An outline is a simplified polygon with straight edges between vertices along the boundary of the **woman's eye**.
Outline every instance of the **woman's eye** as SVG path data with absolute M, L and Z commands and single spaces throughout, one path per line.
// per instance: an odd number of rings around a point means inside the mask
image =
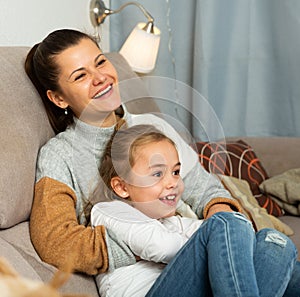
M 101 66 L 102 65 L 106 62 L 106 59 L 101 59 L 103 60 L 99 60 L 97 63 L 97 66 Z
M 76 81 L 84 77 L 86 75 L 83 73 L 81 74 L 76 76 L 74 80 Z

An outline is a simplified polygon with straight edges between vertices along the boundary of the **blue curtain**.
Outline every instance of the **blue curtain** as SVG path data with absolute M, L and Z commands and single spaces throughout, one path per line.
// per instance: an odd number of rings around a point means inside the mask
M 161 29 L 161 44 L 156 69 L 150 74 L 161 79 L 159 86 L 162 90 L 159 96 L 169 99 L 162 101 L 162 109 L 178 119 L 198 138 L 202 138 L 217 119 L 225 136 L 300 136 L 300 1 L 296 0 L 175 0 L 140 0 L 139 2 L 149 10 L 155 19 L 155 25 Z M 111 27 L 110 41 L 112 51 L 118 51 L 129 33 L 138 21 L 145 20 L 142 14 L 135 6 L 130 6 L 121 13 L 110 17 Z M 119 0 L 111 0 L 111 8 L 115 9 L 127 1 Z M 174 83 L 164 84 L 167 78 Z M 152 88 L 159 84 L 148 84 Z

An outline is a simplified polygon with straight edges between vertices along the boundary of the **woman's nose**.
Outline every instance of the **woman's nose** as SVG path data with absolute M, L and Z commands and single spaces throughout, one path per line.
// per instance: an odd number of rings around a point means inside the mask
M 106 79 L 106 75 L 99 71 L 95 71 L 93 74 L 93 84 L 96 85 L 101 84 L 105 82 L 107 78 Z

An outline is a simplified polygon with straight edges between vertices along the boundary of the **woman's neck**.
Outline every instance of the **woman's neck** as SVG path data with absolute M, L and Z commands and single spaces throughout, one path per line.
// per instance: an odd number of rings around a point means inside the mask
M 118 118 L 115 112 L 113 111 L 108 113 L 101 112 L 96 114 L 81 115 L 79 118 L 82 122 L 84 122 L 89 125 L 101 127 L 106 128 L 110 127 L 116 124 L 118 120 Z
M 117 120 L 117 116 L 114 111 L 110 113 L 102 122 L 100 126 L 106 128 L 106 127 L 110 127 L 116 124 L 118 119 Z
M 122 104 L 119 108 L 114 111 L 106 112 L 98 112 L 100 111 L 92 112 L 88 112 L 86 111 L 80 115 L 79 120 L 89 125 L 100 127 L 107 128 L 111 127 L 118 123 L 120 119 L 124 117 L 125 112 L 123 107 Z

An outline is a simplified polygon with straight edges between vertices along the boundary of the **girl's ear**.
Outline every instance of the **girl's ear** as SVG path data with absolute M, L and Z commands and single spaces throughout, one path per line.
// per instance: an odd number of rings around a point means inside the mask
M 126 187 L 126 183 L 119 177 L 113 177 L 111 180 L 111 186 L 114 191 L 120 198 L 127 199 L 129 198 L 129 194 Z
M 64 97 L 62 97 L 56 92 L 51 90 L 47 90 L 47 96 L 49 99 L 51 101 L 57 106 L 63 109 L 67 108 L 68 106 L 68 105 L 63 98 Z

